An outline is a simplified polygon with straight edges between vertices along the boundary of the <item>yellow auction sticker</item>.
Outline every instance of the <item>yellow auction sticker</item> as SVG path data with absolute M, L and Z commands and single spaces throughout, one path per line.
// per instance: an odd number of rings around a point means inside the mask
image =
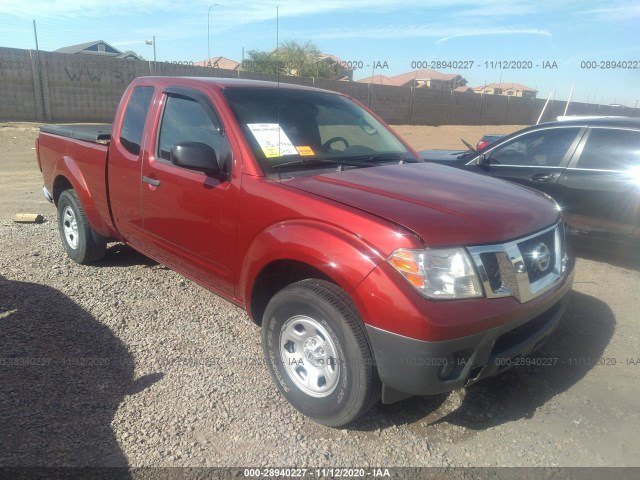
M 278 157 L 281 156 L 280 151 L 278 147 L 262 147 L 263 152 L 266 158 Z
M 311 147 L 307 146 L 298 146 L 296 147 L 295 147 L 299 155 L 304 156 L 311 156 L 315 155 L 315 154 Z

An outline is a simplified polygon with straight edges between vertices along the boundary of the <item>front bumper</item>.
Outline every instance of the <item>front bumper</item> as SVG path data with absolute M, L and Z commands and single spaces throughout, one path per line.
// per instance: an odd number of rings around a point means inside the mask
M 524 310 L 520 316 L 506 324 L 463 337 L 439 341 L 429 341 L 416 339 L 390 332 L 371 325 L 365 325 L 373 349 L 377 367 L 383 386 L 383 403 L 392 403 L 412 395 L 432 395 L 450 391 L 470 385 L 481 379 L 501 373 L 514 364 L 518 358 L 526 356 L 539 348 L 556 328 L 565 309 L 573 281 L 573 265 L 569 266 L 566 278 L 551 291 L 546 293 L 534 308 Z M 484 299 L 490 303 L 495 299 Z

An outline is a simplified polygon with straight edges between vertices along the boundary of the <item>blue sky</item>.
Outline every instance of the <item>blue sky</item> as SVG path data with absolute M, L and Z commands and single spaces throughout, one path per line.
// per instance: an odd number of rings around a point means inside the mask
M 434 0 L 421 2 L 404 0 L 278 0 L 248 0 L 244 1 L 218 0 L 210 11 L 210 53 L 241 61 L 243 49 L 270 50 L 276 46 L 276 5 L 279 13 L 279 40 L 313 41 L 321 51 L 333 54 L 346 61 L 362 62 L 367 67 L 354 73 L 356 79 L 371 75 L 374 61 L 386 62 L 389 68 L 376 70 L 375 74 L 393 75 L 411 71 L 413 61 L 474 61 L 472 69 L 439 69 L 446 73 L 460 73 L 473 86 L 494 82 L 518 82 L 537 89 L 542 99 L 555 92 L 555 99 L 566 99 L 574 83 L 574 101 L 620 103 L 633 107 L 640 98 L 640 1 L 618 1 L 558 0 L 554 1 Z M 0 47 L 35 48 L 32 20 L 37 22 L 39 45 L 43 51 L 101 38 L 122 50 L 132 49 L 148 59 L 153 59 L 153 49 L 144 42 L 155 34 L 158 60 L 198 61 L 207 57 L 207 11 L 214 2 L 197 1 L 144 0 L 140 1 L 56 0 L 42 1 L 0 0 Z M 630 61 L 637 69 L 581 69 L 583 61 Z M 506 70 L 484 63 L 506 61 L 532 62 L 534 68 Z M 554 70 L 536 67 L 546 61 L 558 63 Z

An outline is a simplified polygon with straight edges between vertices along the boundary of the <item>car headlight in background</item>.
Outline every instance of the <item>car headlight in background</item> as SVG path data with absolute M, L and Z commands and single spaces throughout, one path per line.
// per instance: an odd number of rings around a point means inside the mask
M 432 299 L 458 299 L 483 297 L 483 291 L 479 280 L 476 274 L 469 256 L 464 248 L 436 248 L 420 250 L 399 249 L 393 252 L 387 261 L 408 280 L 410 284 L 426 297 Z

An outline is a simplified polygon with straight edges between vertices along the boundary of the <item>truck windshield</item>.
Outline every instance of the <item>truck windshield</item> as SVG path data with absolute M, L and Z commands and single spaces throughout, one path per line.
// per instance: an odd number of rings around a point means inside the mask
M 324 165 L 355 168 L 393 163 L 418 161 L 392 133 L 359 105 L 345 97 L 327 92 L 279 88 L 231 88 L 224 89 L 223 93 L 250 143 L 252 150 L 266 173 L 301 170 L 308 168 L 318 168 Z

